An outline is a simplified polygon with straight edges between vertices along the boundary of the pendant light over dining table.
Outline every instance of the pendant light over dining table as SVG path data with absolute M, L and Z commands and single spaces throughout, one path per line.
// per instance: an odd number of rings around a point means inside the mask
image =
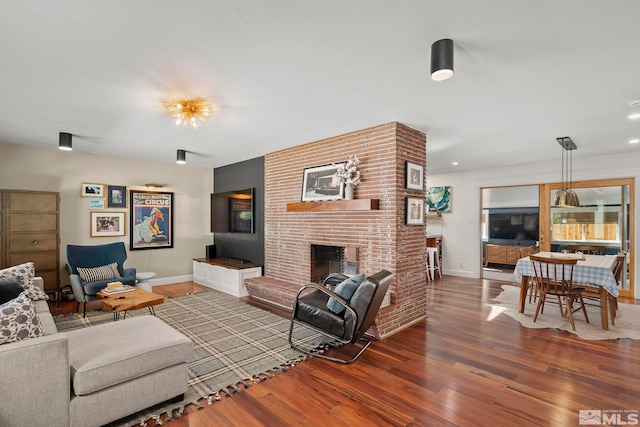
M 561 188 L 555 192 L 555 206 L 562 207 L 579 207 L 580 203 L 577 195 L 572 188 L 572 151 L 578 148 L 569 136 L 556 138 L 557 142 L 563 147 L 562 156 L 562 175 Z

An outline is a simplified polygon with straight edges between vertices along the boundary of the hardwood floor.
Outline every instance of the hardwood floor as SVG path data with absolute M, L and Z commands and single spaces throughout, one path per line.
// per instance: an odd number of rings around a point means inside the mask
M 445 276 L 442 280 L 428 283 L 428 319 L 385 340 L 374 342 L 359 360 L 350 366 L 313 358 L 267 380 L 201 410 L 187 409 L 184 416 L 171 422 L 172 427 L 237 425 L 248 426 L 357 426 L 577 426 L 579 410 L 588 409 L 640 411 L 640 340 L 586 341 L 564 331 L 545 329 L 526 329 L 504 314 L 492 319 L 486 303 L 500 293 L 503 282 Z M 186 283 L 153 288 L 155 293 L 177 294 L 199 290 L 198 285 Z

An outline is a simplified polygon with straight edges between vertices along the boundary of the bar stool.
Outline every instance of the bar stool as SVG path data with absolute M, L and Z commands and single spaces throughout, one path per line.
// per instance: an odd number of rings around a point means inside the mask
M 435 272 L 437 271 L 440 278 L 442 278 L 439 259 L 439 252 L 437 247 L 427 247 L 428 275 L 428 280 L 435 280 Z

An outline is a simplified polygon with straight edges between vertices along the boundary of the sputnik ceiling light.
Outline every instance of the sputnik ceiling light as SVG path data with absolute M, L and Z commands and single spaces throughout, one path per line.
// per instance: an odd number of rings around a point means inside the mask
M 197 121 L 203 122 L 211 113 L 213 108 L 210 101 L 203 97 L 195 97 L 191 98 L 187 97 L 182 97 L 178 98 L 170 97 L 164 103 L 164 107 L 167 112 L 176 118 L 176 125 L 181 125 L 188 127 L 197 128 Z
M 440 81 L 448 79 L 452 77 L 454 73 L 453 63 L 454 59 L 454 52 L 453 41 L 450 39 L 442 39 L 433 43 L 431 47 L 431 78 L 436 81 Z
M 578 148 L 569 136 L 556 138 L 557 142 L 563 147 L 562 156 L 562 179 L 561 188 L 555 192 L 555 205 L 559 207 L 579 207 L 580 205 L 577 194 L 572 189 L 572 151 Z M 568 152 L 566 156 L 564 152 Z
M 71 151 L 72 149 L 72 134 L 63 132 L 59 132 L 59 149 L 62 150 L 67 151 Z

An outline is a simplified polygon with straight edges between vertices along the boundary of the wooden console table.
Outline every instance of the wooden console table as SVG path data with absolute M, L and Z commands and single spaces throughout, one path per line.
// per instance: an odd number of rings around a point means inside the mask
M 519 257 L 519 251 L 522 246 L 514 246 L 502 245 L 486 244 L 486 255 L 485 266 L 488 266 L 489 263 L 501 264 L 506 265 L 516 265 L 518 261 Z
M 246 278 L 262 277 L 262 267 L 258 265 L 247 263 L 240 263 L 218 258 L 198 258 L 193 260 L 193 281 L 197 283 L 228 294 L 237 297 L 243 297 L 249 295 L 244 284 Z

